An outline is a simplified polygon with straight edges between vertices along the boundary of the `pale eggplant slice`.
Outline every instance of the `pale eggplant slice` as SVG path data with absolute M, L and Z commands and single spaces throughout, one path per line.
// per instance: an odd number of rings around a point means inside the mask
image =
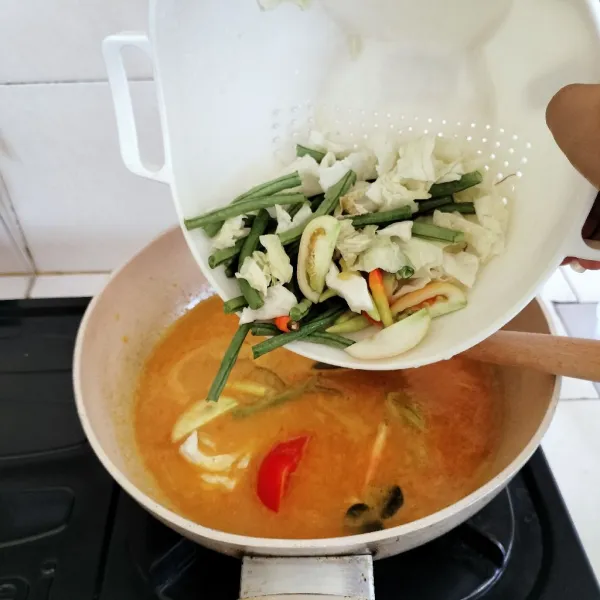
M 432 282 L 421 289 L 402 296 L 391 305 L 391 312 L 394 317 L 410 309 L 423 308 L 424 303 L 431 317 L 434 318 L 459 310 L 467 306 L 467 298 L 465 293 L 458 286 L 445 282 Z
M 399 355 L 417 346 L 425 338 L 431 322 L 431 317 L 427 309 L 423 309 L 410 316 L 380 331 L 369 338 L 360 341 L 345 349 L 346 352 L 355 358 L 367 360 L 383 359 Z
M 331 216 L 326 215 L 313 219 L 306 227 L 302 235 L 298 256 L 297 269 L 297 277 L 299 286 L 304 296 L 314 303 L 318 303 L 321 295 L 324 291 L 326 276 L 332 263 L 333 254 L 341 226 L 338 220 Z
M 171 439 L 174 443 L 179 441 L 195 430 L 201 427 L 219 416 L 228 412 L 238 406 L 238 402 L 231 397 L 221 396 L 218 402 L 208 402 L 205 400 L 198 401 L 189 406 L 176 422 L 172 430 Z

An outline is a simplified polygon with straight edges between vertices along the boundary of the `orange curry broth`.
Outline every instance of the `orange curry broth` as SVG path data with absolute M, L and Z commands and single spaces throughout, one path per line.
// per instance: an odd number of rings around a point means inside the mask
M 242 418 L 226 413 L 202 427 L 198 433 L 208 436 L 216 448 L 201 447 L 204 453 L 252 452 L 248 468 L 231 470 L 237 483 L 233 491 L 207 483 L 201 478 L 207 471 L 186 461 L 179 453 L 180 443 L 171 442 L 171 428 L 188 405 L 205 397 L 236 327 L 238 318 L 222 314 L 222 302 L 215 296 L 190 310 L 167 331 L 150 355 L 139 380 L 135 411 L 135 427 L 138 446 L 146 465 L 176 509 L 191 520 L 214 529 L 253 536 L 285 538 L 324 538 L 358 533 L 359 523 L 343 518 L 349 506 L 360 501 L 375 506 L 392 484 L 401 486 L 405 502 L 394 517 L 384 522 L 386 528 L 424 517 L 454 503 L 480 486 L 485 480 L 498 443 L 502 412 L 490 371 L 482 365 L 459 358 L 418 369 L 394 372 L 314 371 L 312 361 L 282 349 L 252 361 L 251 346 L 259 340 L 248 335 L 229 381 L 271 381 L 274 372 L 288 389 L 317 375 L 319 384 L 327 389 L 311 391 L 283 404 Z M 262 459 L 275 444 L 302 435 L 311 437 L 297 471 L 292 475 L 278 514 L 264 508 L 256 494 L 256 477 Z M 423 429 L 397 412 L 392 414 L 385 400 L 387 392 L 399 391 L 422 420 Z M 384 450 L 368 487 L 364 483 L 377 430 L 384 420 L 389 428 Z M 247 406 L 262 399 L 226 389 L 224 393 Z

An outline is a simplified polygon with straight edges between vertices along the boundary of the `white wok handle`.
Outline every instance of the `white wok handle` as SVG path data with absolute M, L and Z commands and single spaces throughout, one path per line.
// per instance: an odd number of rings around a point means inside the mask
M 242 565 L 240 592 L 240 600 L 338 600 L 342 598 L 346 600 L 374 600 L 373 564 L 371 555 L 359 555 L 340 557 L 244 557 Z
M 138 138 L 131 97 L 128 78 L 123 61 L 122 51 L 125 46 L 133 46 L 138 48 L 151 58 L 151 45 L 146 35 L 142 33 L 123 33 L 109 36 L 103 40 L 102 48 L 108 74 L 108 78 L 114 102 L 121 155 L 126 166 L 133 173 L 140 176 L 165 183 L 169 183 L 170 178 L 166 165 L 158 166 L 144 164 L 140 154 Z

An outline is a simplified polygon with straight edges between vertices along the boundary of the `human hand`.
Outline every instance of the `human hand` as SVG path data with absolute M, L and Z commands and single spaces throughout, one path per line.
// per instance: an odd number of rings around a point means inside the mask
M 551 99 L 546 112 L 546 122 L 558 145 L 576 169 L 599 190 L 600 188 L 600 84 L 573 84 L 563 88 Z M 585 240 L 600 240 L 600 194 L 598 195 L 582 231 L 582 235 Z M 568 257 L 563 264 L 569 264 L 577 271 L 588 269 L 600 270 L 600 262 Z

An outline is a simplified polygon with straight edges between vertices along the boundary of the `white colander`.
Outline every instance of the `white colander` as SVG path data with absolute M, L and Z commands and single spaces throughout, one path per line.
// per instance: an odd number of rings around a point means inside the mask
M 549 100 L 565 83 L 598 81 L 600 5 L 593 0 L 419 0 L 314 0 L 306 11 L 286 1 L 274 10 L 263 12 L 253 0 L 150 0 L 150 38 L 142 34 L 121 34 L 105 39 L 104 52 L 114 99 L 123 161 L 134 173 L 170 184 L 179 217 L 191 217 L 225 203 L 245 189 L 276 175 L 293 154 L 294 142 L 304 140 L 310 128 L 328 132 L 336 139 L 361 145 L 382 134 L 404 137 L 427 133 L 460 138 L 484 159 L 485 168 L 497 179 L 513 173 L 514 198 L 506 252 L 486 265 L 469 295 L 468 308 L 435 321 L 424 343 L 405 355 L 378 361 L 360 361 L 336 350 L 307 343 L 293 344 L 290 349 L 316 360 L 362 369 L 392 369 L 414 367 L 451 357 L 491 335 L 523 308 L 566 255 L 600 259 L 600 252 L 585 245 L 579 233 L 596 193 L 561 154 L 545 125 L 545 109 Z M 154 169 L 142 163 L 121 51 L 130 44 L 143 50 L 153 59 L 165 148 L 165 165 Z M 225 300 L 239 294 L 235 283 L 207 265 L 210 243 L 199 230 L 185 235 L 199 266 Z

